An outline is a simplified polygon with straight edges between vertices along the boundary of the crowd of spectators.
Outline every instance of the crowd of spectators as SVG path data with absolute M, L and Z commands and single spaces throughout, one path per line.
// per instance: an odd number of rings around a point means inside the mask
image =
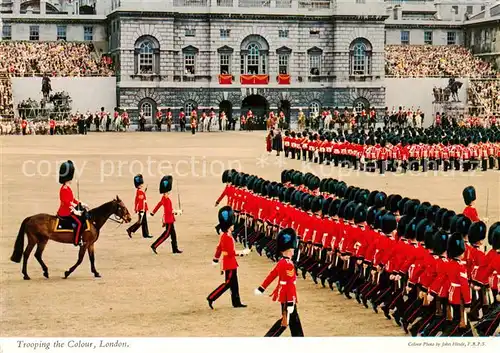
M 11 116 L 13 112 L 11 86 L 8 77 L 27 77 L 38 76 L 61 77 L 104 76 L 113 76 L 112 62 L 107 57 L 96 54 L 93 45 L 88 43 L 60 42 L 13 42 L 5 41 L 0 43 L 0 115 Z
M 492 115 L 490 114 L 500 115 L 500 79 L 475 79 L 470 81 L 470 85 L 468 95 L 468 102 L 470 107 L 475 110 L 477 115 Z
M 386 75 L 398 77 L 468 77 L 472 78 L 485 77 L 498 77 L 498 75 L 488 62 L 486 62 L 476 57 L 465 47 L 452 45 L 448 46 L 418 45 L 387 45 L 385 48 L 386 70 Z

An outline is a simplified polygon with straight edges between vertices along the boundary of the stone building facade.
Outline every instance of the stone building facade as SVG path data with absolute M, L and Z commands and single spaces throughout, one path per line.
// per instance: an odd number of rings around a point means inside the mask
M 122 0 L 107 18 L 110 25 L 109 50 L 119 67 L 117 89 L 119 106 L 135 113 L 142 109 L 146 116 L 152 117 L 158 109 L 172 108 L 175 116 L 182 108 L 188 113 L 193 109 L 199 110 L 214 108 L 217 112 L 222 110 L 236 118 L 252 109 L 255 115 L 262 116 L 270 110 L 282 109 L 290 121 L 296 120 L 299 108 L 311 115 L 324 107 L 373 107 L 383 110 L 385 102 L 384 73 L 384 33 L 385 7 L 383 1 L 371 0 L 361 3 L 356 0 L 349 0 L 338 3 L 332 1 L 270 0 L 170 0 L 161 3 L 151 3 L 151 12 L 146 1 L 139 12 Z

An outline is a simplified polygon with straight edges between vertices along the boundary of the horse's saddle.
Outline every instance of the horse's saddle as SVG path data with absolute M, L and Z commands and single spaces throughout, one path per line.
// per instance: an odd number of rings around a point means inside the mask
M 57 216 L 57 218 L 54 231 L 57 232 L 62 232 L 75 231 L 77 227 L 77 223 L 75 221 L 72 217 L 63 217 Z M 82 225 L 81 232 L 83 232 L 88 229 L 90 228 L 90 224 L 87 218 L 82 220 Z

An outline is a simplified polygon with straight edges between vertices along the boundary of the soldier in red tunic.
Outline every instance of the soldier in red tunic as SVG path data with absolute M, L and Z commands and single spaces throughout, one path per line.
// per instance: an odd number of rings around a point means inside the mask
M 243 251 L 236 251 L 234 238 L 233 238 L 232 234 L 235 217 L 232 207 L 226 206 L 220 209 L 218 215 L 219 223 L 219 227 L 223 232 L 221 236 L 214 255 L 213 264 L 217 265 L 221 256 L 222 256 L 222 263 L 221 272 L 224 272 L 225 276 L 225 281 L 214 290 L 207 298 L 208 304 L 211 309 L 213 309 L 213 304 L 223 293 L 229 289 L 231 290 L 231 297 L 233 308 L 245 308 L 247 305 L 241 303 L 239 292 L 239 287 L 237 275 L 237 270 L 238 264 L 235 256 L 244 256 L 250 254 L 250 249 L 245 248 Z
M 70 184 L 73 178 L 75 169 L 72 161 L 69 160 L 61 164 L 59 172 L 59 183 L 62 184 L 59 194 L 60 202 L 60 206 L 57 212 L 57 216 L 69 219 L 77 225 L 74 231 L 74 245 L 79 246 L 83 245 L 81 237 L 82 224 L 83 222 L 81 218 L 83 210 L 78 206 L 88 209 L 87 205 L 82 203 L 74 197 Z
M 56 124 L 55 120 L 51 118 L 49 121 L 50 133 L 50 135 L 54 135 L 55 134 L 55 130 Z
M 183 252 L 178 248 L 176 233 L 174 225 L 175 219 L 174 215 L 181 215 L 183 210 L 173 210 L 171 201 L 168 194 L 172 190 L 173 180 L 172 176 L 164 176 L 160 182 L 159 191 L 163 195 L 161 199 L 156 206 L 151 214 L 152 217 L 158 211 L 161 206 L 164 208 L 163 225 L 166 229 L 160 236 L 151 246 L 154 253 L 157 254 L 156 249 L 167 239 L 171 237 L 172 246 L 172 250 L 174 254 L 179 254 Z
M 286 329 L 289 325 L 292 337 L 302 337 L 304 336 L 297 308 L 296 277 L 295 266 L 291 259 L 297 246 L 297 237 L 295 231 L 291 228 L 285 228 L 278 234 L 277 243 L 277 251 L 281 258 L 259 288 L 254 290 L 256 295 L 262 295 L 267 287 L 278 277 L 278 285 L 271 295 L 273 300 L 281 303 L 281 310 L 282 318 L 278 319 L 265 336 L 268 337 L 279 337 Z
M 222 182 L 226 184 L 226 185 L 223 191 L 215 203 L 215 207 L 217 207 L 222 199 L 227 196 L 227 205 L 231 207 L 233 206 L 234 191 L 235 193 L 234 186 L 231 184 L 232 180 L 232 176 L 237 173 L 236 170 L 232 169 L 233 170 L 225 170 L 222 175 Z M 220 232 L 220 224 L 219 224 L 215 227 L 218 235 Z
M 142 234 L 144 238 L 153 238 L 149 233 L 147 220 L 147 216 L 148 206 L 146 200 L 146 194 L 144 189 L 143 191 L 144 182 L 143 177 L 140 173 L 134 177 L 134 185 L 136 188 L 135 204 L 134 211 L 138 214 L 138 218 L 137 222 L 127 229 L 128 236 L 131 237 L 138 229 L 142 227 Z
M 28 125 L 26 120 L 23 116 L 21 123 L 22 133 L 22 135 L 26 135 L 27 133 L 27 125 Z
M 477 211 L 474 206 L 476 198 L 476 192 L 474 187 L 472 186 L 467 186 L 463 191 L 462 195 L 466 206 L 463 211 L 463 215 L 469 218 L 472 222 L 476 222 L 480 220 Z

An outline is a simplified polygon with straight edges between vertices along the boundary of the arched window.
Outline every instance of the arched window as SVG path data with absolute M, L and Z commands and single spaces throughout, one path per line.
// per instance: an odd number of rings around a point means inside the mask
M 362 38 L 358 38 L 351 43 L 350 50 L 350 75 L 371 75 L 371 63 L 372 49 L 371 45 L 367 40 Z
M 316 116 L 318 115 L 320 111 L 321 105 L 318 101 L 312 101 L 309 105 L 309 116 L 312 117 Z
M 241 74 L 267 74 L 267 66 L 268 60 L 269 46 L 267 42 L 263 37 L 256 35 L 252 35 L 247 37 L 242 41 L 240 49 L 241 57 Z
M 153 46 L 152 42 L 147 40 L 147 41 L 142 42 L 140 46 L 139 59 L 139 73 L 142 74 L 152 74 L 153 72 Z
M 197 105 L 195 102 L 191 101 L 187 102 L 186 101 L 185 108 L 184 106 L 186 116 L 189 117 L 192 111 L 196 109 Z
M 153 105 L 149 102 L 146 101 L 141 104 L 141 107 L 140 107 L 144 114 L 144 117 L 147 118 L 152 118 L 153 116 Z
M 359 97 L 353 102 L 353 106 L 359 114 L 363 109 L 368 110 L 370 106 L 370 104 L 368 100 L 362 97 Z
M 159 63 L 160 57 L 160 48 L 159 43 L 157 39 L 151 36 L 142 36 L 136 41 L 135 46 L 134 52 L 135 58 L 134 63 L 135 71 L 134 69 L 135 74 L 141 75 L 160 74 L 160 67 Z

